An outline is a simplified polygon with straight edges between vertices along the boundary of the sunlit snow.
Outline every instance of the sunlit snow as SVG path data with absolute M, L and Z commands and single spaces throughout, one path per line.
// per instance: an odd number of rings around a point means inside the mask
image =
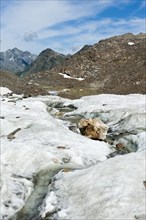
M 11 93 L 12 91 L 5 87 L 0 87 L 0 95 L 5 95 Z
M 65 78 L 74 79 L 80 81 L 84 80 L 85 79 L 80 77 L 78 78 L 69 76 L 69 75 L 61 73 L 58 74 L 61 75 Z
M 136 43 L 132 42 L 128 42 L 128 45 L 134 45 Z

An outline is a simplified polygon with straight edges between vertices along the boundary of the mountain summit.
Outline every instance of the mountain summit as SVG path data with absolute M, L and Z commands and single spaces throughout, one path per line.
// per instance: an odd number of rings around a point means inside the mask
M 31 63 L 31 65 L 27 68 L 25 72 L 26 74 L 30 74 L 40 72 L 47 70 L 49 70 L 60 64 L 65 60 L 66 56 L 62 54 L 56 52 L 49 48 L 48 48 L 44 50 L 39 54 L 39 55 L 35 61 Z
M 26 51 L 22 51 L 17 48 L 12 48 L 14 49 L 8 49 L 8 50 L 4 52 L 0 52 L 0 69 L 3 70 L 9 71 L 15 73 L 21 72 L 24 71 L 27 66 L 28 66 L 36 59 L 37 55 L 31 54 L 30 52 Z

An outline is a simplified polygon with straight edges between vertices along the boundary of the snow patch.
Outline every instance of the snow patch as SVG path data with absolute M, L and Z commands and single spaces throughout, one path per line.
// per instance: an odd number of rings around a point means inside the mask
M 0 94 L 1 96 L 11 93 L 12 91 L 5 87 L 0 87 Z
M 132 42 L 128 42 L 128 45 L 134 45 L 136 43 Z
M 72 77 L 66 74 L 60 73 L 58 74 L 61 75 L 65 78 L 74 79 L 80 81 L 84 80 L 86 78 L 83 78 L 79 77 L 79 78 Z
M 13 61 L 14 61 L 14 58 L 13 57 L 8 60 Z

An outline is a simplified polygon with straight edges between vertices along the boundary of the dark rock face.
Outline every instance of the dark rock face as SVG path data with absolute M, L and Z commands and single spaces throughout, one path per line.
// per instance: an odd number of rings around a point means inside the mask
M 75 87 L 83 88 L 94 88 L 97 92 L 97 94 L 102 93 L 128 94 L 129 93 L 146 93 L 146 78 L 145 74 L 146 68 L 146 52 L 145 48 L 146 42 L 146 34 L 140 33 L 142 34 L 134 35 L 129 33 L 123 35 L 112 37 L 108 39 L 102 40 L 94 45 L 82 49 L 75 54 L 65 59 L 63 63 L 57 66 L 49 71 L 40 72 L 35 75 L 35 81 L 33 75 L 27 78 L 31 81 L 33 79 L 35 83 L 37 82 L 43 85 L 59 86 L 63 86 L 67 88 L 77 88 Z M 69 74 L 69 76 L 78 78 L 81 77 L 85 79 L 81 81 L 76 80 L 64 78 L 58 74 L 60 72 L 64 74 Z
M 30 74 L 40 72 L 47 70 L 49 70 L 56 66 L 60 64 L 65 60 L 66 56 L 62 54 L 60 54 L 50 49 L 45 49 L 47 50 L 42 51 L 34 62 L 32 62 L 32 64 L 25 70 L 25 74 Z
M 16 48 L 11 49 L 13 50 L 10 49 L 5 52 L 0 52 L 0 69 L 2 70 L 9 71 L 14 73 L 18 73 L 24 71 L 25 68 L 29 66 L 32 62 L 33 61 L 35 60 L 37 56 L 27 51 L 24 52 Z

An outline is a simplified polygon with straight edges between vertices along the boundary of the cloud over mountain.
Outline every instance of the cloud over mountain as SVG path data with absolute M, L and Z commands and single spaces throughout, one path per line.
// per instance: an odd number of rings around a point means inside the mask
M 39 1 L 35 0 L 25 1 L 19 1 L 14 0 L 10 1 L 2 1 L 1 20 L 1 35 L 2 41 L 1 46 L 2 52 L 10 48 L 17 47 L 23 50 L 32 50 L 33 53 L 37 53 L 49 47 L 62 53 L 69 53 L 76 52 L 74 48 L 72 52 L 73 45 L 81 45 L 81 47 L 86 44 L 92 44 L 101 39 L 115 35 L 122 34 L 128 32 L 137 33 L 145 31 L 145 19 L 143 3 L 137 0 L 136 1 L 110 0 L 87 1 L 85 0 L 79 1 L 75 0 L 61 1 L 58 0 L 54 1 L 44 1 L 46 0 Z

